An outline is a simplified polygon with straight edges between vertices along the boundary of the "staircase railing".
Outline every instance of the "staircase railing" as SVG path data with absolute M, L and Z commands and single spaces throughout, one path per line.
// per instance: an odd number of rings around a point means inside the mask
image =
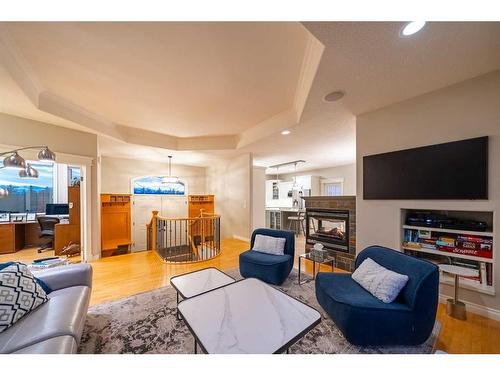
M 161 258 L 168 262 L 181 263 L 202 261 L 210 259 L 220 254 L 220 216 L 212 214 L 206 214 L 202 212 L 201 217 L 191 218 L 168 218 L 159 216 L 157 211 L 153 211 L 153 215 L 149 224 L 147 224 L 147 242 L 148 250 L 155 250 Z

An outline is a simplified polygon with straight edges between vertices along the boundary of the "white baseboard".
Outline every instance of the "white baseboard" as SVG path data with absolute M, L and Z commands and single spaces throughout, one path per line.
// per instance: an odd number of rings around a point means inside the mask
M 250 242 L 250 239 L 248 238 L 237 235 L 233 235 L 233 238 L 236 239 L 247 242 Z
M 465 301 L 461 301 L 465 303 L 467 311 L 478 315 L 486 317 L 493 320 L 500 321 L 500 311 L 485 306 Z M 439 296 L 439 302 L 445 304 L 447 303 L 447 299 L 452 298 L 452 297 L 441 294 Z

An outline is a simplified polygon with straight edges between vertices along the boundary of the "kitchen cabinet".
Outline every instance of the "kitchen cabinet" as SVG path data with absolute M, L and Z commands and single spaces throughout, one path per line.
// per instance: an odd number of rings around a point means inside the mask
M 266 227 L 272 229 L 282 229 L 282 214 L 280 210 L 266 210 Z
M 313 196 L 317 196 L 321 194 L 320 189 L 320 177 L 318 176 L 304 175 L 300 176 L 295 176 L 296 182 L 296 188 L 302 190 L 310 190 L 310 195 Z

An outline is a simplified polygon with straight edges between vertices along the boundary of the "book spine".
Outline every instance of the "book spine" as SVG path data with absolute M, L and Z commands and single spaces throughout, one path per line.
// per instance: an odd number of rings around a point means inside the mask
M 482 262 L 480 262 L 480 268 L 481 284 L 483 285 L 487 285 L 487 276 L 486 267 L 486 263 Z
M 486 266 L 486 274 L 487 284 L 488 286 L 492 286 L 493 284 L 493 272 L 492 265 L 491 263 L 487 263 Z

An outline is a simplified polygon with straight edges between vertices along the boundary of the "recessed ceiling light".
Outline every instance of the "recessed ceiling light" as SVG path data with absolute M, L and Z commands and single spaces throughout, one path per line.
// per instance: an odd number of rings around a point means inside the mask
M 425 26 L 426 22 L 424 21 L 412 21 L 403 26 L 403 27 L 400 32 L 400 36 L 405 37 L 410 36 L 416 33 L 422 29 Z
M 324 96 L 323 100 L 326 102 L 333 102 L 337 101 L 341 99 L 345 96 L 345 92 L 340 90 L 336 91 L 331 92 Z
M 284 130 L 280 133 L 283 135 L 288 135 L 292 132 L 289 130 Z

